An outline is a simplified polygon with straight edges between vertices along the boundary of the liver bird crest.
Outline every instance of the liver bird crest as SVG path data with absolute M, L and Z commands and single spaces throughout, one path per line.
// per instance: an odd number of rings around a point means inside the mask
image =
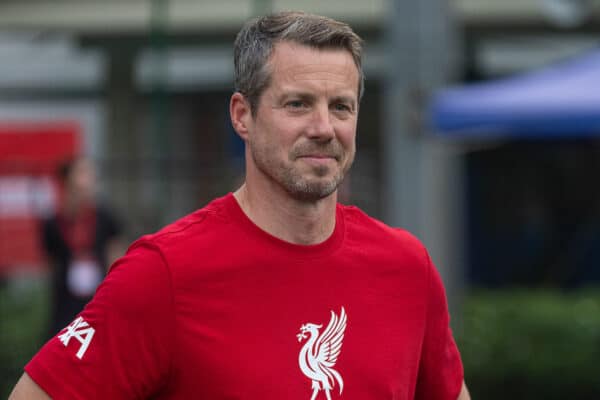
M 330 392 L 337 382 L 339 389 L 340 396 L 341 395 L 344 383 L 340 374 L 334 368 L 341 350 L 346 325 L 347 317 L 344 309 L 342 306 L 339 318 L 332 310 L 330 322 L 321 334 L 318 333 L 322 326 L 311 323 L 307 323 L 301 326 L 300 331 L 297 335 L 298 341 L 301 342 L 309 335 L 308 339 L 302 348 L 299 355 L 299 363 L 301 371 L 312 381 L 312 395 L 311 400 L 315 400 L 320 390 L 325 392 L 327 399 L 331 400 L 331 396 Z

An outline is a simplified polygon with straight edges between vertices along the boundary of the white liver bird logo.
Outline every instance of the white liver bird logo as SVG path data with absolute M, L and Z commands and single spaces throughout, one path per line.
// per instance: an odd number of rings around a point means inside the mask
M 315 400 L 320 390 L 324 390 L 328 400 L 332 400 L 330 392 L 337 382 L 339 387 L 340 396 L 343 389 L 343 380 L 341 376 L 337 371 L 333 369 L 340 353 L 346 325 L 347 317 L 344 308 L 342 307 L 339 317 L 331 310 L 331 320 L 328 325 L 320 336 L 318 331 L 323 327 L 312 323 L 308 323 L 301 326 L 300 332 L 297 336 L 299 342 L 307 338 L 308 333 L 310 336 L 302 348 L 299 355 L 299 365 L 301 370 L 312 382 L 312 387 L 313 391 L 311 400 Z

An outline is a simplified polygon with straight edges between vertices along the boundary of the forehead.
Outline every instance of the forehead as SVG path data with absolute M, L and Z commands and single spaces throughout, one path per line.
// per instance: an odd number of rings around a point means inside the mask
M 358 70 L 350 53 L 343 49 L 318 49 L 299 44 L 287 42 L 280 42 L 275 45 L 269 61 L 272 81 L 281 81 L 289 83 L 299 83 L 305 81 L 319 81 L 355 87 L 358 83 Z

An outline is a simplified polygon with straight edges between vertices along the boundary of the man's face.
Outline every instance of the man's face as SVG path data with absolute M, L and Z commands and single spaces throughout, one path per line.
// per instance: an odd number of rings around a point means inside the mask
M 281 187 L 296 199 L 306 201 L 314 201 L 328 196 L 335 191 L 353 162 L 355 151 L 355 141 L 358 110 L 358 72 L 351 55 L 345 50 L 322 50 L 287 42 L 280 42 L 275 46 L 268 65 L 271 72 L 270 84 L 260 97 L 257 109 L 249 127 L 247 141 L 249 162 L 253 163 L 260 180 L 264 178 L 270 183 Z

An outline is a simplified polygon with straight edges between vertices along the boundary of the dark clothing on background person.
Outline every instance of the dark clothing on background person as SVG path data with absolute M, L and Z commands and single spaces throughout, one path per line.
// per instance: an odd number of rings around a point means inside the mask
M 93 297 L 96 287 L 104 277 L 108 268 L 107 248 L 110 241 L 117 238 L 121 234 L 122 228 L 121 224 L 111 211 L 100 205 L 95 205 L 80 211 L 76 217 L 68 217 L 62 213 L 58 213 L 43 221 L 42 228 L 42 240 L 44 248 L 48 256 L 51 269 L 51 303 L 49 335 L 54 335 L 69 324 L 73 319 Z

